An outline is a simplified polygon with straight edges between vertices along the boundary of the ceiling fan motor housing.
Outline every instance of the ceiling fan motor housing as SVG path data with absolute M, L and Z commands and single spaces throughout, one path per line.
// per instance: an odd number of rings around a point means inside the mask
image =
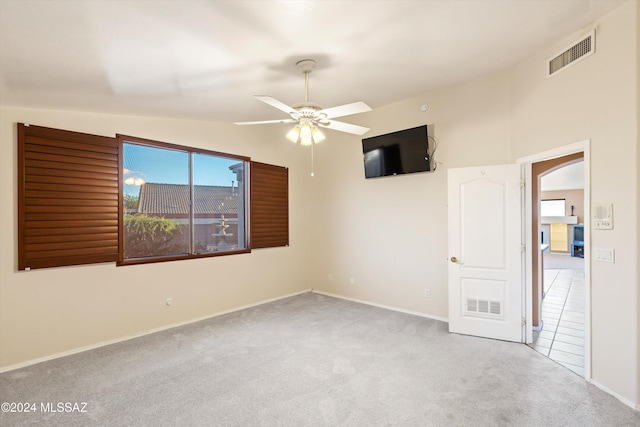
M 300 118 L 309 118 L 317 120 L 322 120 L 327 116 L 323 114 L 318 114 L 318 110 L 319 111 L 323 109 L 317 104 L 308 102 L 304 102 L 293 105 L 293 107 L 296 111 L 291 114 L 293 119 Z

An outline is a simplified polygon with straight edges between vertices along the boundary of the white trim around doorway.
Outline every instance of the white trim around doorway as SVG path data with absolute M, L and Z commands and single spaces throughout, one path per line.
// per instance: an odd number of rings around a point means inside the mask
M 584 156 L 584 228 L 585 232 L 584 241 L 585 308 L 584 355 L 584 379 L 592 383 L 591 376 L 591 263 L 590 210 L 590 140 L 584 140 L 575 143 L 528 156 L 516 159 L 516 163 L 520 164 L 525 183 L 530 183 L 532 178 L 532 164 L 538 162 L 576 153 L 583 152 Z M 525 332 L 525 342 L 530 344 L 533 340 L 532 319 L 532 274 L 533 268 L 532 255 L 534 248 L 534 242 L 532 234 L 532 226 L 531 185 L 525 185 L 525 219 L 524 223 L 525 235 L 525 278 L 524 301 L 526 325 Z

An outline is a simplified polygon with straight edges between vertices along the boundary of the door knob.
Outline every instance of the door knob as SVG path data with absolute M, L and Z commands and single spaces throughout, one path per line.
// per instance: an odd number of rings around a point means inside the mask
M 456 256 L 450 258 L 451 263 L 452 262 L 455 263 L 459 260 L 455 257 Z

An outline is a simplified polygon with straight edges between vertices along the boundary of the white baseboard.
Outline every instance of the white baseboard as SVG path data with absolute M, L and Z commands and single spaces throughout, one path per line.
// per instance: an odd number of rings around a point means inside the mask
M 71 355 L 122 342 L 170 329 L 209 319 L 249 308 L 272 302 L 298 295 L 312 291 L 312 289 L 307 289 L 302 291 L 246 305 L 209 315 L 200 317 L 183 322 L 168 325 L 152 329 L 136 334 L 111 340 L 104 341 L 94 344 L 77 348 L 70 350 L 12 365 L 0 367 L 0 373 L 2 373 L 18 369 L 40 363 Z
M 341 299 L 373 306 L 394 311 L 417 316 L 427 318 L 444 322 L 448 324 L 448 318 L 430 315 L 424 313 L 408 310 L 403 309 L 396 307 L 386 305 L 344 296 L 342 295 L 334 294 L 322 291 L 311 289 L 312 292 Z
M 640 411 L 640 403 L 635 403 L 628 399 L 613 391 L 607 387 L 597 382 L 592 379 L 590 383 L 607 393 L 613 396 L 619 400 L 626 405 L 637 411 Z

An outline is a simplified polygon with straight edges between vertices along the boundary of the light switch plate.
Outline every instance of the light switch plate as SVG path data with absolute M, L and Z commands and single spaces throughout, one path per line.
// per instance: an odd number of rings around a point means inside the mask
M 613 248 L 594 248 L 592 252 L 592 259 L 595 261 L 614 263 L 615 261 L 615 252 Z

